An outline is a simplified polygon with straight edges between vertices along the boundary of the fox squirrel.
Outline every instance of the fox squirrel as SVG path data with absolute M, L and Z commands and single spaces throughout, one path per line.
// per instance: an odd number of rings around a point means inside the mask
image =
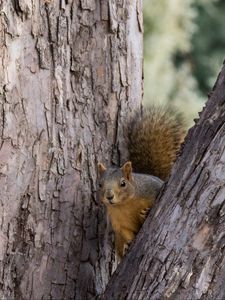
M 184 121 L 181 115 L 169 108 L 162 108 L 152 107 L 136 114 L 128 127 L 128 148 L 131 161 L 126 162 L 121 168 L 106 168 L 102 163 L 98 163 L 99 191 L 100 200 L 105 204 L 115 235 L 115 245 L 117 256 L 122 257 L 129 245 L 140 229 L 146 217 L 149 210 L 153 205 L 156 198 L 165 180 L 169 175 L 172 166 L 184 137 L 185 131 Z M 135 171 L 136 173 L 132 172 L 132 163 Z M 152 174 L 147 175 L 143 173 Z

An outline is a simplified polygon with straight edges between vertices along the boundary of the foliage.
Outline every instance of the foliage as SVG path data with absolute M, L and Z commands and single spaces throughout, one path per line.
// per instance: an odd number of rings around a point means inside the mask
M 224 21 L 225 17 L 225 1 L 215 1 L 203 0 L 197 2 L 195 6 L 199 16 L 196 20 L 196 24 L 198 29 L 194 35 L 193 34 L 192 41 L 194 46 L 192 50 L 192 62 L 194 66 L 193 71 L 193 75 L 197 78 L 200 90 L 205 94 L 211 89 L 215 82 L 216 77 L 218 73 L 221 68 L 224 58 L 225 54 L 225 25 Z
M 225 13 L 225 4 L 222 0 L 218 1 L 202 0 L 144 0 L 144 24 L 145 28 L 144 43 L 145 62 L 144 69 L 145 80 L 144 91 L 144 103 L 153 102 L 167 103 L 168 102 L 172 103 L 185 113 L 190 122 L 202 108 L 203 104 L 207 97 L 207 93 L 212 87 L 221 66 L 225 41 L 223 41 L 224 30 L 223 17 Z

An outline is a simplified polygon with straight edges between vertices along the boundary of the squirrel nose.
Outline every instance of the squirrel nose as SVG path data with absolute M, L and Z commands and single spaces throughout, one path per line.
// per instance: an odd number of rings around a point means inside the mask
M 107 200 L 111 201 L 114 197 L 113 191 L 112 190 L 108 190 L 106 193 L 106 196 Z

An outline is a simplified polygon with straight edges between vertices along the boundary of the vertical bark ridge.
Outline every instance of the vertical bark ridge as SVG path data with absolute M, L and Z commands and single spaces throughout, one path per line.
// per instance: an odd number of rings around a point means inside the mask
M 2 119 L 0 127 L 0 182 L 1 186 L 0 199 L 0 298 L 43 299 L 92 299 L 103 291 L 112 272 L 116 266 L 112 244 L 112 238 L 103 209 L 96 197 L 96 162 L 100 160 L 108 164 L 115 163 L 126 158 L 124 127 L 128 114 L 140 106 L 142 91 L 142 60 L 139 52 L 142 48 L 132 50 L 136 42 L 141 44 L 142 34 L 139 29 L 137 19 L 130 15 L 130 9 L 136 10 L 136 4 L 125 1 L 96 1 L 92 0 L 70 1 L 35 1 L 1 1 L 0 30 L 0 58 L 2 67 L 0 71 L 0 111 Z M 131 53 L 136 64 L 128 67 L 128 57 Z M 128 35 L 134 28 L 136 32 L 135 40 L 130 41 Z M 134 96 L 133 84 L 137 85 Z

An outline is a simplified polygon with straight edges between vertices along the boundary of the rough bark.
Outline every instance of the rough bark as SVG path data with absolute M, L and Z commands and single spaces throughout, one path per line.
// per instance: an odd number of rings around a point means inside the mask
M 102 299 L 115 299 L 119 300 L 132 299 L 138 300 L 147 299 L 225 299 L 225 183 L 225 87 L 225 65 L 222 70 L 206 105 L 197 123 L 189 132 L 180 156 L 172 172 L 171 176 L 162 193 L 159 202 L 149 215 L 137 239 L 111 279 Z
M 142 15 L 140 1 L 126 1 L 62 0 L 58 1 L 0 0 L 0 58 L 1 62 L 0 75 L 0 251 L 0 299 L 92 299 L 103 291 L 110 275 L 116 266 L 109 227 L 102 207 L 98 202 L 96 196 L 96 163 L 100 160 L 107 164 L 117 163 L 126 158 L 124 127 L 128 114 L 139 106 L 142 94 Z

